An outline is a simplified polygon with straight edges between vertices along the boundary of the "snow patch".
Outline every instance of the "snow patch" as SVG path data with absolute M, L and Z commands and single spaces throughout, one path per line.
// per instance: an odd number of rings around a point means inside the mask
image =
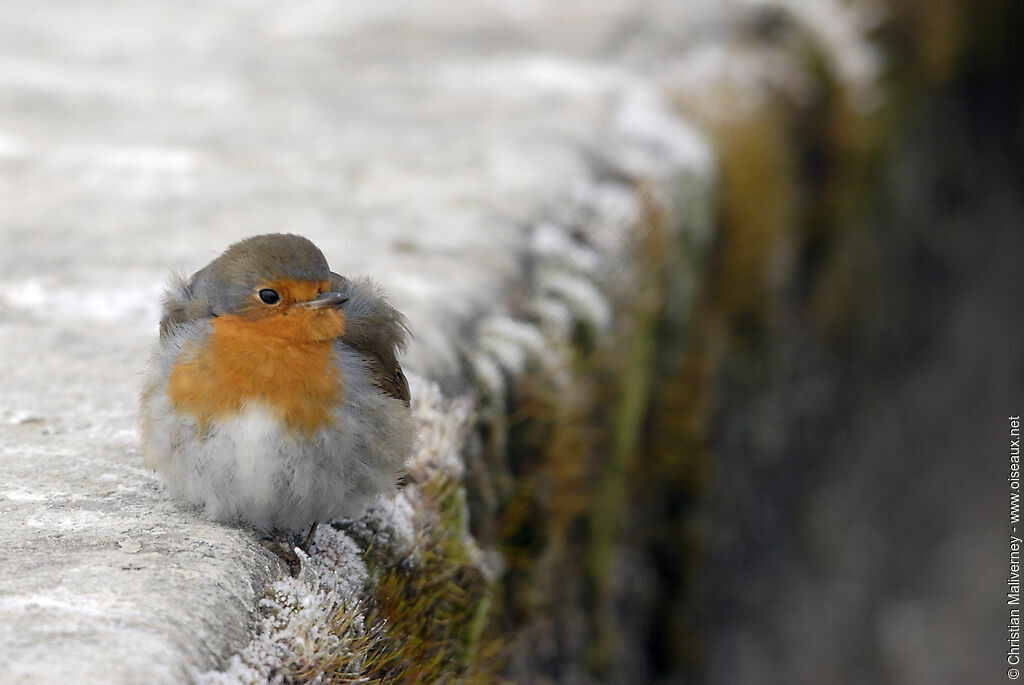
M 272 677 L 298 672 L 342 659 L 345 654 L 345 642 L 332 628 L 340 615 L 344 615 L 355 605 L 369 575 L 358 547 L 347 535 L 328 526 L 319 526 L 316 532 L 309 555 L 296 548 L 301 568 L 297 577 L 286 577 L 275 582 L 259 605 L 261 614 L 254 639 L 239 653 L 232 657 L 229 667 L 223 672 L 214 671 L 200 674 L 196 681 L 203 685 L 251 684 L 273 682 Z M 351 615 L 354 629 L 361 629 L 361 614 Z M 315 674 L 308 682 L 318 682 Z
M 563 300 L 578 319 L 586 323 L 599 332 L 605 332 L 610 329 L 613 315 L 610 304 L 597 285 L 591 280 L 560 271 L 550 270 L 541 273 L 538 278 L 538 289 L 549 296 Z

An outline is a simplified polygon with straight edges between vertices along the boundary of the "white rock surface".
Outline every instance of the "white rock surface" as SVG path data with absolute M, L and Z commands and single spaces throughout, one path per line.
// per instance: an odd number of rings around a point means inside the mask
M 282 569 L 248 532 L 206 522 L 162 493 L 138 454 L 135 414 L 138 380 L 156 328 L 161 287 L 171 269 L 193 272 L 236 239 L 263 232 L 297 231 L 318 243 L 337 271 L 377 276 L 409 316 L 416 339 L 407 361 L 410 369 L 452 387 L 464 384 L 460 353 L 472 344 L 477 321 L 486 317 L 488 344 L 509 358 L 476 355 L 496 383 L 537 340 L 506 316 L 531 258 L 553 268 L 538 274 L 548 286 L 535 306 L 546 326 L 565 329 L 564 317 L 582 317 L 607 327 L 611 315 L 594 278 L 598 258 L 618 255 L 637 208 L 620 175 L 642 175 L 673 197 L 681 182 L 699 203 L 712 175 L 712 159 L 702 137 L 664 110 L 651 77 L 669 56 L 724 32 L 743 3 L 594 0 L 477 3 L 464 0 L 427 5 L 409 0 L 276 3 L 265 0 L 129 2 L 125 0 L 52 0 L 0 5 L 0 607 L 0 683 L 177 683 L 224 662 L 248 641 L 255 604 Z M 567 241 L 568 227 L 584 233 L 596 252 Z
M 178 683 L 219 664 L 247 643 L 255 605 L 282 568 L 248 532 L 210 524 L 163 494 L 138 454 L 135 412 L 138 380 L 154 335 L 162 285 L 171 269 L 193 272 L 235 239 L 266 231 L 303 233 L 322 247 L 337 271 L 376 275 L 409 315 L 417 339 L 408 359 L 410 369 L 450 383 L 461 378 L 458 350 L 480 314 L 502 314 L 507 293 L 522 279 L 532 224 L 562 206 L 585 206 L 595 181 L 589 155 L 649 157 L 667 179 L 683 161 L 707 166 L 707 154 L 698 144 L 694 161 L 671 157 L 675 130 L 628 130 L 615 117 L 645 90 L 642 78 L 587 58 L 629 11 L 628 3 L 569 4 L 557 12 L 535 7 L 446 3 L 430 9 L 410 3 L 126 2 L 65 2 L 0 6 L 0 521 L 0 682 Z

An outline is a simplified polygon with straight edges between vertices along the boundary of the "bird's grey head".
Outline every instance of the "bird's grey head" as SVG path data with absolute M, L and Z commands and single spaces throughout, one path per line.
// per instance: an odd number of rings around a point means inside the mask
M 322 252 L 308 239 L 294 234 L 266 234 L 248 238 L 231 245 L 222 254 L 192 277 L 190 287 L 194 296 L 206 302 L 212 315 L 238 313 L 252 306 L 254 297 L 265 284 L 287 279 L 299 281 L 327 282 L 332 277 L 327 261 Z

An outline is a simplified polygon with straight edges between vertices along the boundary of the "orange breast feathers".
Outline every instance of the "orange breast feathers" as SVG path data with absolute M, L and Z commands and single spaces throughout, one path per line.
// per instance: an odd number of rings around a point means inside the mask
M 333 411 L 343 400 L 340 371 L 333 362 L 333 340 L 344 332 L 344 316 L 338 308 L 310 309 L 289 301 L 279 308 L 269 309 L 256 306 L 242 315 L 225 315 L 212 319 L 213 329 L 203 345 L 185 346 L 169 378 L 168 395 L 178 411 L 193 415 L 204 431 L 212 421 L 237 415 L 246 405 L 261 404 L 295 433 L 310 436 L 333 423 Z

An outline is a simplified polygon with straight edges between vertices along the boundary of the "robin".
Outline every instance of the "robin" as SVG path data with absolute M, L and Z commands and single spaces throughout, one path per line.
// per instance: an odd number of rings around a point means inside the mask
M 262 531 L 300 532 L 310 527 L 307 544 L 318 521 L 360 515 L 371 498 L 394 489 L 414 443 L 408 383 L 396 358 L 407 342 L 406 318 L 390 305 L 381 289 L 368 278 L 349 280 L 331 271 L 322 252 L 311 241 L 296 235 L 272 234 L 252 237 L 236 243 L 189 279 L 174 277 L 165 295 L 159 341 L 141 393 L 141 432 L 146 464 L 158 472 L 172 494 L 204 508 L 207 517 L 223 522 L 248 524 Z

